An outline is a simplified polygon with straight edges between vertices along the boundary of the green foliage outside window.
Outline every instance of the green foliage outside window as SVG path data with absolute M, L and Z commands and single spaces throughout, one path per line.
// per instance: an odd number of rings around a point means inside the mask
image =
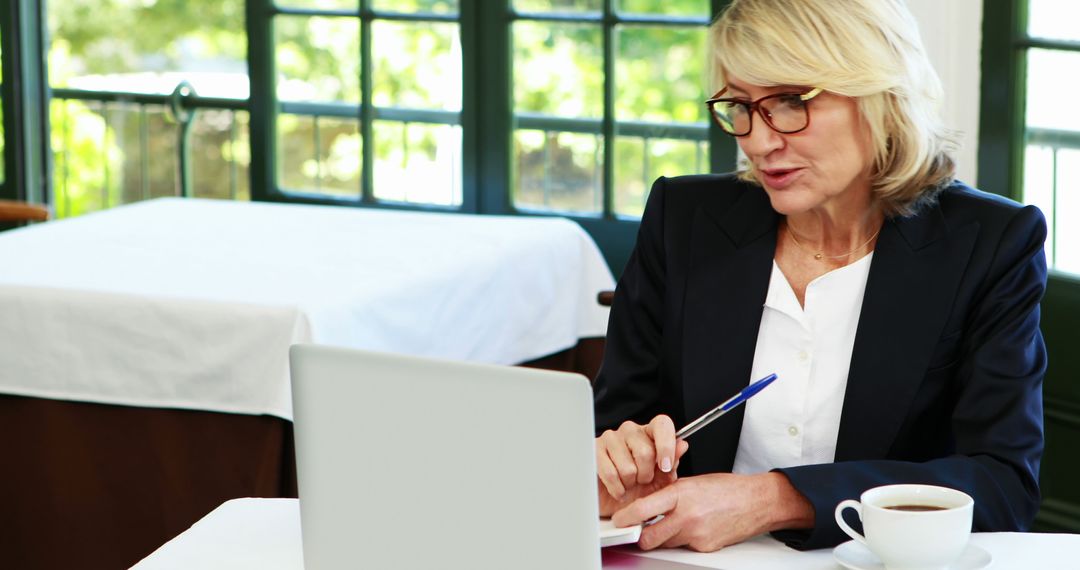
M 619 24 L 612 27 L 614 77 L 604 78 L 603 24 L 595 22 L 564 23 L 523 19 L 513 24 L 515 112 L 557 117 L 600 120 L 604 115 L 604 88 L 607 81 L 614 81 L 615 141 L 605 141 L 603 135 L 516 129 L 514 139 L 514 203 L 520 208 L 597 215 L 603 211 L 602 195 L 605 145 L 613 144 L 613 208 L 615 215 L 632 218 L 640 216 L 651 181 L 661 175 L 687 174 L 708 171 L 707 144 L 702 140 L 707 129 L 703 103 L 710 89 L 706 72 L 706 27 L 699 23 Z M 614 5 L 618 12 L 642 15 L 708 18 L 711 3 L 707 0 L 622 0 Z M 513 7 L 526 14 L 552 12 L 571 14 L 599 13 L 604 4 L 598 0 L 516 0 Z M 672 125 L 697 127 L 701 138 L 697 140 L 673 136 L 667 128 Z M 625 129 L 626 122 L 649 123 L 647 136 Z
M 46 4 L 50 43 L 48 53 L 49 81 L 53 88 L 169 94 L 183 78 L 191 81 L 200 95 L 247 99 L 244 0 L 66 0 Z M 177 193 L 179 126 L 164 106 L 72 100 L 54 97 L 50 111 L 55 207 L 58 216 L 72 216 L 136 200 Z M 191 137 L 193 187 L 197 196 L 226 197 L 247 196 L 247 114 L 207 109 L 196 114 Z
M 360 117 L 346 110 L 360 104 L 361 26 L 357 17 L 281 15 L 273 16 L 278 99 L 282 104 L 318 102 L 338 106 L 338 115 L 317 117 L 289 111 L 279 113 L 276 165 L 281 188 L 357 199 L 361 185 L 364 144 L 372 144 L 375 197 L 393 201 L 460 204 L 462 127 L 452 124 L 375 120 L 369 141 L 363 141 Z M 168 94 L 182 78 L 191 82 L 199 96 L 247 99 L 244 0 L 66 0 L 48 3 L 50 84 L 55 88 Z M 51 110 L 56 208 L 59 216 L 74 215 L 125 202 L 176 193 L 179 124 L 163 106 L 54 99 Z M 519 129 L 513 133 L 516 204 L 523 207 L 587 213 L 601 210 L 604 145 L 614 144 L 615 212 L 632 217 L 640 213 L 651 178 L 707 170 L 706 143 L 667 135 L 660 127 L 648 138 L 619 132 L 613 142 L 595 134 Z M 628 121 L 703 126 L 702 102 L 709 88 L 705 74 L 705 29 L 702 25 L 616 26 L 614 117 L 618 124 Z M 597 120 L 603 116 L 604 71 L 601 24 L 566 24 L 523 20 L 513 23 L 514 110 L 518 113 Z M 379 109 L 401 108 L 454 113 L 462 108 L 460 27 L 456 22 L 407 22 L 376 19 L 372 24 L 372 103 Z M 206 109 L 198 111 L 191 135 L 192 188 L 197 197 L 246 198 L 250 162 L 247 112 Z M 619 0 L 618 9 L 634 13 L 706 17 L 709 0 Z M 454 14 L 459 8 L 453 0 L 372 0 L 374 10 Z M 602 8 L 600 0 L 516 0 L 515 9 L 526 11 L 594 12 Z M 356 10 L 357 0 L 280 0 L 278 6 Z M 419 179 L 445 184 L 439 194 L 414 193 L 411 188 L 427 188 Z

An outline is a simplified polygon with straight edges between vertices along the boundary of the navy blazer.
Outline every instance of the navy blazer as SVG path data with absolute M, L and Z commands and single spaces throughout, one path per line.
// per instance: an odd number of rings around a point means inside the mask
M 912 216 L 887 218 L 880 232 L 871 264 L 853 349 L 833 463 L 779 469 L 815 507 L 815 525 L 811 531 L 782 531 L 774 534 L 797 549 L 829 547 L 848 539 L 833 521 L 835 504 L 874 486 L 895 483 L 931 483 L 961 489 L 975 498 L 974 531 L 1026 531 L 1039 504 L 1038 473 L 1043 444 L 1041 385 L 1047 360 L 1039 326 L 1039 303 L 1046 287 L 1045 220 L 1038 210 L 955 183 Z M 597 432 L 614 428 L 627 419 L 643 423 L 664 412 L 680 427 L 747 385 L 775 252 L 778 219 L 763 189 L 726 175 L 700 175 L 656 180 L 647 202 L 635 248 L 614 295 L 603 363 L 595 383 Z M 684 475 L 731 471 L 745 410 L 742 406 L 694 435 L 679 470 Z

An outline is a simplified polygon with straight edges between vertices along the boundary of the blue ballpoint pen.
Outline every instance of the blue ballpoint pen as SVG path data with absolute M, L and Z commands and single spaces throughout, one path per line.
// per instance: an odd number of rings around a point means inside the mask
M 682 428 L 675 434 L 677 438 L 686 438 L 706 426 L 732 409 L 746 401 L 775 380 L 778 376 L 773 373 L 749 385 L 737 394 L 688 424 Z

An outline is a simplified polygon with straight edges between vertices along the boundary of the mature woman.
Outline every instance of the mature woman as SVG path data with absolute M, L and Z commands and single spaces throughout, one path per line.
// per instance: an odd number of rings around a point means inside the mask
M 941 86 L 924 53 L 916 26 L 901 0 L 734 0 L 711 29 L 712 52 L 722 88 L 708 103 L 721 128 L 735 137 L 746 158 L 738 175 L 660 178 L 651 190 L 635 250 L 615 292 L 604 364 L 596 381 L 597 455 L 602 514 L 613 515 L 617 524 L 632 524 L 667 515 L 642 533 L 641 547 L 681 546 L 711 551 L 769 530 L 796 548 L 821 548 L 847 540 L 833 521 L 834 505 L 871 487 L 893 483 L 930 483 L 961 489 L 975 498 L 974 528 L 979 531 L 1026 530 L 1039 504 L 1038 468 L 1043 446 L 1041 386 L 1046 360 L 1039 326 L 1039 303 L 1045 287 L 1044 222 L 1041 212 L 954 182 L 950 140 L 935 114 Z M 674 431 L 752 382 L 772 372 L 780 378 L 745 405 L 682 442 Z

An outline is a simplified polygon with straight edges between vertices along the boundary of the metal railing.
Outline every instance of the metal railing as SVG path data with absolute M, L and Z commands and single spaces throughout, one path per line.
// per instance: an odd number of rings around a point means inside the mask
M 126 92 L 55 88 L 50 92 L 54 107 L 52 128 L 56 161 L 54 165 L 54 191 L 57 195 L 56 206 L 60 216 L 71 215 L 72 176 L 71 165 L 74 150 L 73 125 L 79 112 L 99 115 L 103 124 L 97 145 L 103 159 L 99 161 L 101 170 L 100 204 L 104 209 L 126 200 L 114 200 L 113 194 L 115 173 L 110 153 L 116 144 L 118 125 L 113 124 L 114 115 L 118 112 L 134 114 L 137 118 L 138 156 L 120 156 L 123 171 L 137 170 L 140 190 L 133 196 L 139 200 L 162 194 L 161 188 L 151 188 L 151 140 L 163 135 L 151 130 L 151 115 L 165 115 L 165 124 L 171 124 L 176 150 L 172 195 L 190 197 L 194 195 L 193 186 L 191 142 L 192 128 L 202 110 L 221 110 L 229 113 L 228 140 L 234 149 L 240 139 L 237 115 L 247 111 L 247 100 L 202 97 L 186 82 L 180 82 L 169 95 Z M 235 199 L 241 184 L 240 164 L 235 158 L 229 162 L 228 196 Z M 73 108 L 73 102 L 82 102 L 86 107 Z M 137 168 L 131 169 L 130 160 L 137 160 Z
M 616 184 L 616 140 L 625 137 L 641 139 L 642 157 L 641 185 L 647 190 L 651 183 L 650 146 L 656 139 L 692 141 L 697 145 L 694 150 L 695 172 L 707 172 L 712 166 L 708 148 L 712 141 L 708 123 L 657 123 L 618 120 L 615 110 L 615 90 L 616 30 L 625 26 L 651 26 L 681 29 L 706 29 L 711 21 L 709 14 L 715 13 L 720 5 L 712 1 L 708 14 L 679 16 L 625 13 L 619 10 L 616 2 L 608 0 L 595 12 L 535 12 L 510 9 L 510 22 L 528 22 L 600 25 L 604 81 L 603 90 L 603 117 L 595 119 L 573 119 L 514 112 L 514 130 L 541 130 L 546 141 L 561 132 L 590 134 L 595 137 L 597 151 L 594 155 L 594 172 L 601 173 L 596 184 L 596 216 L 607 218 L 637 217 L 624 215 L 616 203 L 620 189 Z M 537 210 L 547 210 L 550 203 L 550 157 L 545 144 L 544 155 L 543 206 Z M 647 194 L 646 190 L 641 193 L 641 209 Z M 581 216 L 583 212 L 570 212 Z
M 707 123 L 670 123 L 635 121 L 616 121 L 614 125 L 614 138 L 638 138 L 641 143 L 641 183 L 644 188 L 649 188 L 654 178 L 651 166 L 651 145 L 657 141 L 682 141 L 695 143 L 693 170 L 680 173 L 699 173 L 708 171 L 708 157 L 709 127 Z M 562 133 L 590 135 L 594 137 L 598 152 L 594 153 L 593 172 L 603 172 L 603 150 L 605 129 L 603 119 L 591 119 L 556 117 L 533 113 L 518 113 L 514 115 L 514 130 L 527 130 L 542 131 L 546 141 Z M 549 145 L 545 144 L 543 159 L 544 178 L 543 183 L 543 212 L 554 209 L 551 197 L 552 173 L 555 169 L 548 149 Z M 597 212 L 603 209 L 602 196 L 598 193 L 596 207 Z M 619 189 L 612 183 L 613 192 Z M 608 144 L 616 144 L 614 139 Z
M 240 99 L 201 97 L 187 82 L 180 82 L 170 95 L 58 88 L 52 91 L 53 104 L 61 106 L 54 110 L 54 151 L 57 157 L 54 174 L 54 187 L 58 212 L 61 217 L 71 214 L 70 196 L 73 182 L 71 168 L 73 109 L 68 105 L 76 101 L 87 105 L 79 110 L 99 116 L 104 124 L 96 145 L 101 159 L 96 161 L 93 168 L 100 168 L 99 204 L 103 209 L 129 200 L 114 198 L 116 172 L 108 153 L 117 146 L 116 140 L 118 125 L 112 124 L 111 116 L 118 110 L 137 116 L 138 150 L 123 156 L 123 169 L 139 180 L 141 191 L 127 194 L 136 200 L 163 195 L 161 187 L 151 188 L 151 156 L 156 162 L 163 159 L 151 149 L 151 138 L 162 138 L 162 132 L 152 132 L 150 116 L 165 115 L 167 127 L 175 130 L 172 136 L 176 166 L 171 195 L 189 197 L 198 195 L 200 190 L 194 187 L 192 148 L 192 133 L 201 113 L 215 109 L 229 113 L 227 142 L 235 148 L 241 137 L 238 115 L 248 111 L 248 101 Z M 312 119 L 310 131 L 300 136 L 311 136 L 312 158 L 317 166 L 313 184 L 315 192 L 319 192 L 324 171 L 323 142 L 319 132 L 322 119 L 351 119 L 359 122 L 364 114 L 361 105 L 345 103 L 282 101 L 277 106 L 279 115 L 293 115 Z M 402 124 L 461 125 L 461 112 L 375 107 L 370 114 L 373 120 L 396 122 Z M 243 165 L 234 157 L 228 161 L 228 192 L 224 197 L 236 199 L 244 182 Z M 286 191 L 304 193 L 310 188 L 282 188 Z M 403 140 L 404 152 L 408 152 L 408 142 Z M 135 168 L 127 161 L 137 161 Z
M 1080 150 L 1080 132 L 1049 129 L 1027 128 L 1025 132 L 1025 147 L 1041 147 L 1050 149 L 1051 163 L 1051 186 L 1050 193 L 1048 238 L 1050 254 L 1049 263 L 1051 267 L 1057 267 L 1060 250 L 1065 247 L 1072 248 L 1077 244 L 1068 244 L 1063 240 L 1059 239 L 1059 230 L 1062 225 L 1059 221 L 1058 199 L 1066 189 L 1059 187 L 1059 158 L 1062 151 L 1075 151 Z M 1073 273 L 1080 269 L 1076 267 L 1062 268 Z M 1026 170 L 1031 165 L 1025 165 Z M 1070 223 L 1067 219 L 1064 223 Z
M 173 133 L 176 169 L 172 184 L 172 196 L 195 197 L 192 169 L 192 129 L 201 111 L 218 110 L 229 112 L 228 143 L 234 147 L 240 140 L 237 114 L 247 112 L 247 100 L 199 96 L 188 82 L 181 82 L 169 95 L 59 88 L 52 91 L 52 99 L 60 108 L 54 111 L 54 138 L 57 157 L 54 179 L 57 213 L 63 217 L 71 214 L 72 176 L 71 167 L 73 110 L 68 104 L 75 101 L 86 104 L 82 111 L 99 115 L 104 125 L 97 146 L 102 158 L 94 166 L 101 169 L 99 207 L 105 208 L 129 201 L 114 196 L 117 175 L 113 160 L 109 160 L 110 149 L 116 147 L 117 127 L 111 118 L 117 110 L 137 116 L 138 150 L 122 157 L 124 171 L 136 171 L 140 191 L 126 193 L 131 199 L 143 199 L 164 194 L 161 187 L 151 188 L 151 159 L 162 160 L 151 149 L 151 138 L 160 138 L 162 133 L 152 131 L 150 116 L 162 114 Z M 640 139 L 642 151 L 641 185 L 650 185 L 650 144 L 657 140 L 676 140 L 696 143 L 694 171 L 707 170 L 708 125 L 704 123 L 656 123 L 636 121 L 620 121 L 615 124 L 615 136 Z M 313 158 L 319 166 L 314 190 L 319 191 L 323 150 L 319 126 L 320 119 L 327 118 L 359 120 L 362 114 L 358 104 L 284 101 L 279 103 L 280 114 L 311 117 Z M 546 137 L 566 133 L 596 136 L 597 149 L 603 149 L 604 123 L 599 119 L 560 118 L 519 112 L 515 117 L 515 129 L 542 131 Z M 372 109 L 372 119 L 395 122 L 446 125 L 461 125 L 461 113 L 452 111 L 382 108 Z M 228 161 L 228 198 L 237 199 L 242 183 L 242 165 L 234 158 Z M 600 150 L 594 157 L 594 172 L 603 173 L 604 154 Z M 545 155 L 544 171 L 555 170 L 549 156 Z M 547 209 L 552 205 L 549 190 L 540 208 Z M 545 176 L 545 188 L 552 182 Z M 128 161 L 137 161 L 134 170 Z

